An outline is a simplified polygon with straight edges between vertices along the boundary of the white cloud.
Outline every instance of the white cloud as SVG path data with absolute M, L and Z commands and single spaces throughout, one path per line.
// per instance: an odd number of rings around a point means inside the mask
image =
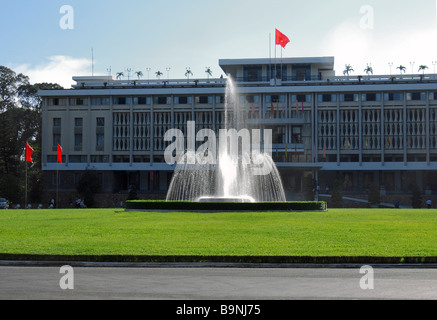
M 393 62 L 392 73 L 397 75 L 396 67 L 402 64 L 407 68 L 407 73 L 418 73 L 419 65 L 427 65 L 429 68 L 426 73 L 434 73 L 433 61 L 437 61 L 437 28 L 433 28 L 417 30 L 401 30 L 395 33 L 385 32 L 381 29 L 367 30 L 361 29 L 359 25 L 356 21 L 349 20 L 341 23 L 329 33 L 325 38 L 322 45 L 322 52 L 326 55 L 333 55 L 335 58 L 335 67 L 337 75 L 342 75 L 345 64 L 351 64 L 355 71 L 353 75 L 364 74 L 364 69 L 369 62 L 372 66 L 375 74 L 389 74 L 390 71 L 389 62 Z M 410 62 L 415 62 L 412 69 Z
M 14 71 L 29 76 L 31 83 L 40 83 L 44 82 L 51 83 L 55 83 L 59 84 L 65 88 L 69 88 L 75 83 L 72 79 L 73 76 L 78 76 L 91 75 L 91 68 L 92 62 L 88 59 L 80 59 L 67 56 L 62 56 L 50 56 L 47 61 L 37 65 L 24 64 L 22 65 L 10 66 Z

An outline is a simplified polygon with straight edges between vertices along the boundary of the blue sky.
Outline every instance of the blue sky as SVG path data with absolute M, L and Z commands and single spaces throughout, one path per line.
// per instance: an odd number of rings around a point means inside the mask
M 190 66 L 195 78 L 206 78 L 205 67 L 211 67 L 214 76 L 218 77 L 223 73 L 218 65 L 218 59 L 241 58 L 268 58 L 270 50 L 274 53 L 274 46 L 269 47 L 269 35 L 277 28 L 289 37 L 292 41 L 283 52 L 283 57 L 322 56 L 334 56 L 336 60 L 336 72 L 341 75 L 345 64 L 351 64 L 357 74 L 362 74 L 367 63 L 371 63 L 377 75 L 390 73 L 388 62 L 393 62 L 392 73 L 401 64 L 406 66 L 408 72 L 416 72 L 420 64 L 429 65 L 429 72 L 434 72 L 433 61 L 437 61 L 437 0 L 378 0 L 310 0 L 304 1 L 278 0 L 104 0 L 0 0 L 0 38 L 2 45 L 0 52 L 0 63 L 30 76 L 32 82 L 57 82 L 68 87 L 74 75 L 91 75 L 91 47 L 94 51 L 94 65 L 95 75 L 106 75 L 108 67 L 112 68 L 112 75 L 130 68 L 135 71 L 141 70 L 147 78 L 146 68 L 151 67 L 150 78 L 159 70 L 167 76 L 166 68 L 170 68 L 170 78 L 184 78 L 185 69 Z M 60 8 L 64 5 L 70 5 L 74 11 L 74 30 L 63 30 L 60 26 L 61 15 Z M 409 62 L 416 62 L 412 68 Z

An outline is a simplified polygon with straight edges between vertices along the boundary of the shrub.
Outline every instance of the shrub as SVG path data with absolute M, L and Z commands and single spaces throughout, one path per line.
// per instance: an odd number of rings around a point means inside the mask
M 280 211 L 327 211 L 327 206 L 326 202 L 273 202 L 251 203 L 209 203 L 187 202 L 165 201 L 126 201 L 126 209 L 143 210 L 158 210 L 181 211 L 246 211 L 257 212 Z
M 412 207 L 416 209 L 422 207 L 422 203 L 423 201 L 420 189 L 419 189 L 418 185 L 414 185 L 413 188 L 413 194 L 411 198 Z
M 343 197 L 342 193 L 341 186 L 340 182 L 337 179 L 334 183 L 332 194 L 332 205 L 335 207 L 342 208 L 343 206 Z

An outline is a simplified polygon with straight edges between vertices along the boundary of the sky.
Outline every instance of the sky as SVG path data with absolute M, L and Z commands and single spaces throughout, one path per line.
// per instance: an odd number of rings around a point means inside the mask
M 215 78 L 224 74 L 218 64 L 219 59 L 250 58 L 267 58 L 275 55 L 274 34 L 276 28 L 289 37 L 291 41 L 284 50 L 276 46 L 277 57 L 295 57 L 334 56 L 336 73 L 342 76 L 346 63 L 351 65 L 355 75 L 365 74 L 364 70 L 369 63 L 376 74 L 398 74 L 397 66 L 404 65 L 409 73 L 417 73 L 419 65 L 428 65 L 427 73 L 435 73 L 437 57 L 437 0 L 305 0 L 105 0 L 0 0 L 0 64 L 29 76 L 31 82 L 46 82 L 59 83 L 68 89 L 73 83 L 72 76 L 91 76 L 94 67 L 94 75 L 105 75 L 123 72 L 127 76 L 129 68 L 134 79 L 134 72 L 142 71 L 144 79 L 156 79 L 155 72 L 160 71 L 164 74 L 162 78 L 183 79 L 187 67 L 193 71 L 193 78 L 206 78 L 205 68 L 210 67 Z

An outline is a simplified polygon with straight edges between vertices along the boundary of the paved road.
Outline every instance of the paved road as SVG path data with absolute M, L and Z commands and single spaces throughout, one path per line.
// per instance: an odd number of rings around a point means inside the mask
M 61 290 L 60 282 L 68 284 L 65 278 L 73 273 L 60 273 L 60 267 L 42 267 L 0 266 L 0 300 L 7 300 L 51 300 L 102 299 L 106 300 L 121 299 L 174 300 L 274 300 L 315 299 L 428 299 L 437 300 L 437 269 L 410 269 L 398 268 L 394 269 L 380 268 L 373 269 L 373 289 L 363 290 L 360 285 L 371 285 L 370 279 L 371 273 L 361 273 L 359 268 L 196 268 L 125 268 L 73 267 L 74 282 L 68 282 L 75 285 L 73 290 Z

